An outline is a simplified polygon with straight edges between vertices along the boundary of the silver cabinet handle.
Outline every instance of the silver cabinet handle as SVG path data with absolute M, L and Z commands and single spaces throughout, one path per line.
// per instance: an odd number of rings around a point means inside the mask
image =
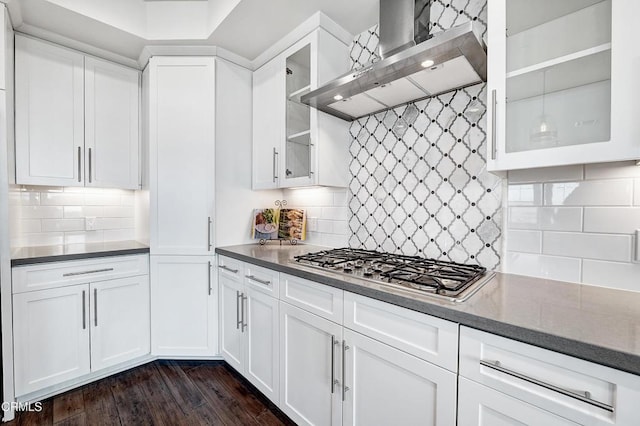
M 210 260 L 208 263 L 208 295 L 211 295 L 212 288 L 211 283 L 211 274 L 212 264 Z
M 88 151 L 88 165 L 89 171 L 88 178 L 90 184 L 92 181 L 92 148 L 89 148 Z
M 97 328 L 98 324 L 98 310 L 97 293 L 97 289 L 94 289 L 94 324 Z
M 63 274 L 63 277 L 67 277 L 83 275 L 96 273 L 105 272 L 109 272 L 114 270 L 114 268 L 106 268 L 102 269 L 92 270 L 88 271 L 78 272 L 67 273 Z
M 239 272 L 238 271 L 237 269 L 233 269 L 223 265 L 219 265 L 219 268 L 235 274 Z
M 339 342 L 333 334 L 331 337 L 331 393 L 334 394 L 335 392 L 335 386 L 340 385 L 340 381 L 335 378 L 335 346 L 339 346 Z
M 271 283 L 271 282 L 266 280 L 262 280 L 252 275 L 246 275 L 245 277 L 250 280 L 269 286 Z
M 245 310 L 245 306 L 247 299 L 247 298 L 243 292 L 241 295 L 241 307 L 242 313 L 241 317 L 242 321 L 241 330 L 244 334 L 245 329 L 249 326 L 245 319 L 245 314 L 246 314 Z
M 212 246 L 211 239 L 211 227 L 212 221 L 211 217 L 208 217 L 208 221 L 207 238 L 208 251 L 211 251 Z
M 497 142 L 497 127 L 496 129 L 497 121 L 497 91 L 495 88 L 492 92 L 492 122 L 491 149 L 490 156 L 492 160 L 496 160 Z
M 342 391 L 342 401 L 345 401 L 346 397 L 346 392 L 350 390 L 350 389 L 346 384 L 346 351 L 351 348 L 347 345 L 345 340 L 343 340 L 342 343 L 342 386 L 343 384 Z
M 77 152 L 78 150 L 78 182 L 79 182 L 83 181 L 81 179 L 81 147 L 78 147 Z
M 278 177 L 277 174 L 277 159 L 278 153 L 275 147 L 273 149 L 273 183 L 275 183 Z
M 614 412 L 614 407 L 591 398 L 591 393 L 587 391 L 576 391 L 556 386 L 539 380 L 523 374 L 502 366 L 501 361 L 480 360 L 480 365 L 500 372 L 527 382 L 550 390 L 602 409 L 612 413 Z
M 240 329 L 241 324 L 242 326 L 242 321 L 240 318 L 240 292 L 238 291 L 236 291 L 236 318 L 237 322 L 236 325 L 236 329 Z
M 86 292 L 84 289 L 82 292 L 82 326 L 83 330 L 86 329 Z

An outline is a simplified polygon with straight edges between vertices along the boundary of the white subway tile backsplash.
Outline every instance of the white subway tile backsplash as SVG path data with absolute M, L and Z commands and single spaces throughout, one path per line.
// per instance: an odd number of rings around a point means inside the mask
M 543 184 L 522 184 L 520 185 L 509 185 L 508 190 L 508 204 L 511 206 L 541 206 L 543 203 Z
M 510 207 L 508 210 L 508 228 L 513 229 L 545 230 L 566 231 L 582 231 L 582 208 L 578 207 Z
M 110 217 L 129 218 L 134 216 L 134 208 L 127 206 L 105 206 L 103 211 L 102 216 L 106 217 Z M 99 216 L 98 214 L 94 216 Z
M 585 165 L 585 179 L 598 179 L 621 178 L 636 178 L 640 177 L 640 166 L 636 165 L 635 161 L 628 161 L 626 162 L 598 163 Z
M 332 220 L 319 219 L 317 222 L 317 232 L 322 233 L 334 233 L 334 226 L 333 228 L 334 221 Z
M 53 218 L 63 218 L 63 208 L 60 206 L 18 206 L 17 210 L 18 216 L 23 219 Z
M 131 228 L 132 230 L 134 227 L 134 218 L 96 218 L 95 228 L 98 230 L 110 230 Z
M 640 206 L 640 179 L 635 179 L 634 182 L 634 205 L 639 206 Z
M 508 172 L 508 179 L 510 184 L 517 183 L 551 182 L 574 181 L 578 181 L 583 179 L 583 165 L 572 165 L 574 166 L 555 167 L 531 169 L 515 170 Z
M 608 233 L 621 234 L 633 234 L 636 229 L 640 229 L 640 207 L 586 207 L 584 213 L 584 232 Z
M 583 271 L 583 282 L 590 284 L 637 291 L 640 291 L 640 264 L 636 263 L 609 262 L 605 261 L 588 260 L 584 260 Z
M 64 206 L 64 218 L 74 218 L 95 217 L 99 217 L 104 215 L 105 207 L 101 206 Z
M 25 233 L 37 233 L 42 232 L 42 221 L 37 219 L 24 219 L 19 221 L 19 226 L 20 232 Z
M 93 230 L 95 231 L 77 232 L 64 232 L 64 244 L 78 244 L 95 243 L 102 242 L 106 241 L 104 237 L 104 231 L 100 230 Z
M 543 235 L 543 253 L 549 255 L 566 256 L 580 258 L 596 259 L 629 262 L 631 259 L 631 236 L 621 235 L 594 234 L 570 232 L 552 232 L 546 231 Z
M 46 233 L 38 233 L 22 234 L 15 238 L 11 243 L 11 247 L 37 246 L 50 245 L 57 245 L 64 244 L 64 232 L 48 232 Z
M 524 230 L 508 230 L 506 236 L 507 245 L 506 249 L 509 251 L 532 253 L 542 253 L 542 231 Z
M 85 194 L 81 193 L 73 193 L 65 192 L 59 193 L 54 192 L 50 193 L 41 193 L 40 204 L 43 205 L 64 206 L 83 205 L 85 201 Z
M 334 200 L 333 201 L 333 205 L 336 206 L 343 206 L 347 205 L 348 199 L 347 192 L 343 190 L 342 191 L 336 192 L 333 193 Z
M 120 205 L 122 200 L 122 195 L 115 193 L 97 194 L 99 193 L 88 193 L 83 197 L 85 197 L 84 206 L 93 206 L 97 205 L 99 206 L 116 205 Z
M 323 206 L 321 216 L 326 219 L 337 220 L 342 220 L 346 221 L 348 218 L 348 212 L 347 207 L 324 207 Z
M 586 206 L 618 206 L 631 205 L 633 201 L 633 185 L 631 180 L 612 179 L 612 180 L 589 181 L 558 183 L 544 183 L 544 201 L 545 205 Z
M 13 191 L 9 193 L 9 205 L 14 205 L 31 206 L 40 204 L 40 192 L 35 192 L 37 193 L 22 191 Z
M 556 280 L 575 282 L 579 282 L 581 277 L 581 259 L 525 253 L 511 252 L 507 252 L 506 257 L 505 268 L 506 272 L 516 274 Z
M 113 241 L 118 241 L 131 240 L 135 239 L 135 230 L 131 228 L 127 229 L 107 229 L 103 231 L 104 235 L 104 242 Z
M 85 226 L 84 219 L 42 219 L 42 230 L 45 232 L 77 231 L 83 231 Z

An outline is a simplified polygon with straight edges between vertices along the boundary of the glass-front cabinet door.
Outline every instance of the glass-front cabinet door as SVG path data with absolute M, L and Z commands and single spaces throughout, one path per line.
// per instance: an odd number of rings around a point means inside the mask
M 489 170 L 504 170 L 570 164 L 577 164 L 640 158 L 640 105 L 638 101 L 640 82 L 640 48 L 633 41 L 634 23 L 630 16 L 640 16 L 640 2 L 631 0 L 489 0 L 489 78 L 487 94 L 488 112 L 487 156 Z

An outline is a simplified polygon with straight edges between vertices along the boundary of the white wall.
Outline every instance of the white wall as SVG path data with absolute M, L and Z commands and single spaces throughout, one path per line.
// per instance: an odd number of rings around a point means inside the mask
M 592 284 L 640 291 L 640 263 L 634 263 L 635 253 L 635 230 L 640 229 L 640 167 L 633 162 L 613 163 L 526 170 L 508 172 L 508 214 L 506 236 L 506 256 L 504 267 L 506 272 L 560 280 Z

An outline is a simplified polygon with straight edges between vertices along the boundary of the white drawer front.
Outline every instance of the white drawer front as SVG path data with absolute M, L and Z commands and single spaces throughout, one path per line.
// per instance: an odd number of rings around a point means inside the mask
M 457 371 L 458 337 L 458 324 L 387 303 L 345 291 L 344 300 L 344 326 L 354 330 L 454 372 Z
M 219 255 L 218 256 L 218 273 L 222 276 L 224 276 L 235 281 L 241 282 L 243 278 L 242 277 L 244 266 L 243 262 L 235 259 Z
M 279 273 L 270 269 L 265 268 L 246 263 L 244 265 L 244 278 L 247 285 L 259 291 L 269 294 L 273 297 L 277 298 L 279 293 Z
M 340 324 L 342 324 L 343 318 L 343 290 L 286 274 L 280 274 L 280 299 L 293 305 Z
M 461 326 L 460 351 L 460 375 L 478 382 L 578 423 L 593 425 L 630 425 L 637 420 L 637 404 L 640 399 L 640 377 L 562 354 L 487 333 Z
M 13 294 L 31 291 L 61 287 L 75 284 L 102 281 L 110 279 L 149 274 L 149 256 L 145 254 L 140 255 L 120 256 L 114 256 L 74 261 L 65 261 L 13 267 L 12 272 L 12 284 Z

